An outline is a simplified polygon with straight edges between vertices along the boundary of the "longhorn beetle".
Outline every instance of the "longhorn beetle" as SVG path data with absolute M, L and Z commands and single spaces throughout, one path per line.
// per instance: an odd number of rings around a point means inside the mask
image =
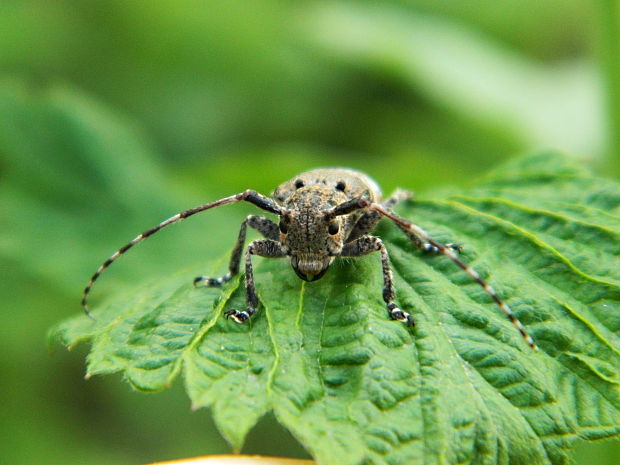
M 370 234 L 383 216 L 389 219 L 420 249 L 445 255 L 480 285 L 517 329 L 527 344 L 534 350 L 537 346 L 505 302 L 499 298 L 494 289 L 481 278 L 478 273 L 457 257 L 460 246 L 440 243 L 432 238 L 420 227 L 394 213 L 392 209 L 396 204 L 411 197 L 410 193 L 399 189 L 385 201 L 381 201 L 381 191 L 375 182 L 363 173 L 349 169 L 317 169 L 302 173 L 291 180 L 280 185 L 269 198 L 255 191 L 249 190 L 178 213 L 136 237 L 113 254 L 95 272 L 83 292 L 82 305 L 87 315 L 92 318 L 86 302 L 93 285 L 103 271 L 132 247 L 160 230 L 192 215 L 220 206 L 241 201 L 250 202 L 265 211 L 279 215 L 279 224 L 260 216 L 250 215 L 242 222 L 238 238 L 231 255 L 228 273 L 218 278 L 199 276 L 194 279 L 194 285 L 221 286 L 238 273 L 245 240 L 247 225 L 255 229 L 266 238 L 250 242 L 245 251 L 245 286 L 247 297 L 247 308 L 243 310 L 229 309 L 224 315 L 241 325 L 256 313 L 259 301 L 255 288 L 251 257 L 255 255 L 270 258 L 288 258 L 296 274 L 305 281 L 316 281 L 322 277 L 336 257 L 359 257 L 376 251 L 380 252 L 383 275 L 383 298 L 390 318 L 414 326 L 411 315 L 397 306 L 387 250 L 381 239 Z

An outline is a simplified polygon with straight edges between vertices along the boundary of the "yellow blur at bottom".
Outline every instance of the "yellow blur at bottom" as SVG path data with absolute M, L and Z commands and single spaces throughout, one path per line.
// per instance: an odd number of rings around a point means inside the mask
M 148 465 L 237 465 L 316 465 L 316 462 L 309 460 L 272 457 L 253 455 L 213 455 L 215 456 L 200 457 L 162 462 L 153 463 Z

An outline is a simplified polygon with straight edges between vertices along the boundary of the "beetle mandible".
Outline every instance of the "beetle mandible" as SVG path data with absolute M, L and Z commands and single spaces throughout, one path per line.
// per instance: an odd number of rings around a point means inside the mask
M 244 201 L 279 216 L 279 225 L 263 216 L 250 215 L 242 222 L 238 238 L 231 254 L 228 273 L 218 278 L 200 276 L 194 279 L 194 285 L 221 286 L 238 273 L 245 242 L 247 226 L 257 230 L 265 239 L 253 240 L 245 250 L 245 286 L 247 297 L 247 309 L 229 309 L 224 315 L 242 325 L 255 314 L 259 304 L 253 277 L 252 255 L 270 258 L 288 258 L 296 274 L 305 281 L 316 281 L 323 276 L 336 257 L 358 257 L 374 252 L 380 252 L 383 275 L 383 298 L 390 318 L 414 326 L 413 317 L 395 304 L 395 294 L 387 249 L 380 238 L 370 235 L 381 218 L 388 218 L 420 249 L 445 255 L 480 285 L 517 329 L 527 344 L 534 350 L 537 346 L 505 302 L 501 300 L 493 288 L 482 279 L 477 272 L 457 257 L 460 246 L 440 243 L 432 238 L 420 227 L 394 213 L 392 209 L 396 204 L 412 197 L 408 191 L 398 190 L 383 202 L 380 188 L 370 177 L 356 170 L 341 168 L 324 168 L 305 172 L 282 184 L 268 197 L 249 189 L 234 195 L 178 213 L 139 235 L 118 250 L 101 265 L 91 278 L 83 292 L 82 305 L 87 315 L 92 318 L 88 308 L 88 296 L 96 280 L 113 262 L 135 245 L 162 229 L 192 215 L 227 204 Z

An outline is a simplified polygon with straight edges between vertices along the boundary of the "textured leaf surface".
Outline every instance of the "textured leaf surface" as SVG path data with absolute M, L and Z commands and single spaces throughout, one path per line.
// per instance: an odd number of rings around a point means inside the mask
M 505 299 L 539 345 L 540 352 L 532 351 L 481 288 L 444 257 L 419 254 L 394 226 L 386 222 L 377 231 L 387 242 L 396 279 L 398 303 L 413 315 L 417 325 L 413 330 L 387 318 L 381 296 L 380 262 L 377 256 L 336 262 L 324 278 L 314 284 L 300 281 L 284 260 L 257 260 L 256 280 L 262 306 L 251 324 L 241 326 L 221 318 L 223 309 L 243 306 L 244 294 L 238 278 L 222 290 L 192 287 L 191 278 L 197 273 L 219 274 L 226 268 L 223 262 L 208 269 L 189 270 L 94 310 L 97 322 L 80 315 L 59 325 L 52 333 L 68 346 L 90 339 L 88 374 L 121 372 L 136 389 L 152 391 L 166 388 L 182 372 L 194 407 L 210 406 L 219 429 L 237 450 L 254 423 L 270 409 L 321 464 L 441 464 L 566 464 L 566 450 L 577 437 L 596 439 L 620 435 L 620 188 L 612 182 L 599 179 L 558 154 L 544 153 L 505 164 L 469 190 L 420 199 L 399 208 L 399 213 L 421 225 L 439 240 L 465 244 L 463 256 Z

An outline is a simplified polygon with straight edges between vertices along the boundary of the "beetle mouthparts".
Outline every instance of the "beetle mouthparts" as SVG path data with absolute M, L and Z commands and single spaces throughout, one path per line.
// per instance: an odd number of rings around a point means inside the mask
M 327 271 L 328 267 L 325 268 L 315 273 L 304 273 L 297 268 L 293 268 L 298 276 L 299 277 L 303 280 L 309 282 L 316 281 L 320 279 L 325 273 Z

